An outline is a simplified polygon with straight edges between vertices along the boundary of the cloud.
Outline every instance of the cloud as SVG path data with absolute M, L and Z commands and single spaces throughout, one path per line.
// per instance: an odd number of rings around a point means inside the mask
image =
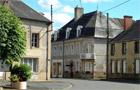
M 58 1 L 60 0 L 38 0 L 38 4 L 43 7 L 46 8 L 48 8 L 48 6 L 53 5 L 54 8 L 58 8 L 62 6 L 62 4 Z
M 64 13 L 73 13 L 74 11 L 73 12 L 74 9 L 70 6 L 67 5 L 66 7 L 65 5 L 63 9 Z
M 65 13 L 54 13 L 53 16 L 53 21 L 57 23 L 65 24 L 73 18 L 69 15 Z M 51 17 L 50 18 L 50 13 L 46 12 L 44 12 L 44 16 L 50 19 Z
M 59 25 L 57 24 L 62 25 L 60 27 L 56 26 L 58 28 L 54 28 L 54 30 L 61 28 L 61 27 L 70 21 L 73 17 L 66 13 L 54 13 L 53 16 L 53 21 L 55 25 Z M 51 17 L 50 13 L 46 12 L 44 12 L 44 16 L 48 18 L 49 20 Z
M 98 3 L 103 2 L 109 2 L 113 0 L 82 0 L 83 2 L 90 3 L 95 3 L 100 2 Z

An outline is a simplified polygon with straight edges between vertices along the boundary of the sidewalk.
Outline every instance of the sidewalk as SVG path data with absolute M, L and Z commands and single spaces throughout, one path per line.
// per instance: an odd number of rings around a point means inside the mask
M 72 84 L 68 82 L 57 81 L 51 80 L 53 81 L 34 81 L 28 82 L 28 89 L 26 90 L 67 90 L 72 87 Z M 1 82 L 0 80 L 0 86 L 4 85 L 2 86 L 4 87 L 3 90 L 15 90 L 17 89 L 12 89 L 10 85 L 10 82 L 4 81 L 6 82 L 2 83 Z

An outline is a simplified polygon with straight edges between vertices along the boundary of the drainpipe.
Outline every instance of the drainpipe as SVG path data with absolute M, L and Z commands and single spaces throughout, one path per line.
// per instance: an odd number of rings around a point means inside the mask
M 64 63 L 65 65 L 64 60 L 64 39 L 63 41 L 63 50 L 62 55 L 63 65 L 63 79 L 64 77 L 64 73 L 65 69 L 64 68 L 65 67 Z

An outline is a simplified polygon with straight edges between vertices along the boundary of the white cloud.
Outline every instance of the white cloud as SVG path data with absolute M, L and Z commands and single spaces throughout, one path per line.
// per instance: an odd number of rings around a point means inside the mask
M 73 17 L 66 13 L 54 13 L 53 16 L 53 21 L 55 25 L 57 24 L 58 25 L 59 23 L 60 27 L 57 26 L 53 29 L 55 30 L 60 28 L 71 20 Z M 46 12 L 44 12 L 44 16 L 48 18 L 49 20 L 51 17 L 50 13 Z
M 59 0 L 38 0 L 39 5 L 40 5 L 45 8 L 48 8 L 48 6 L 53 5 L 54 8 L 58 8 L 61 7 L 61 2 L 60 4 Z
M 54 13 L 53 16 L 53 21 L 56 23 L 60 23 L 64 25 L 65 24 L 73 18 L 69 15 L 65 13 Z M 50 18 L 50 13 L 46 12 L 44 13 L 45 17 L 46 17 L 50 19 L 51 17 Z
M 95 3 L 100 2 L 98 3 L 103 2 L 109 2 L 113 0 L 82 0 L 83 2 L 90 3 Z
M 74 11 L 74 9 L 70 6 L 66 5 L 68 6 L 64 6 L 63 10 L 65 14 L 66 13 L 73 13 Z

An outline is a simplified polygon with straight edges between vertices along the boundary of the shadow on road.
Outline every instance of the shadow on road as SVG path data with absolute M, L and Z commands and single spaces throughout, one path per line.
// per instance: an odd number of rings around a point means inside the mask
M 140 80 L 120 80 L 118 79 L 116 80 L 117 79 L 113 80 L 108 79 L 110 80 L 104 79 L 99 80 L 101 81 L 105 81 L 112 82 L 121 83 L 125 83 L 136 84 L 140 84 Z

